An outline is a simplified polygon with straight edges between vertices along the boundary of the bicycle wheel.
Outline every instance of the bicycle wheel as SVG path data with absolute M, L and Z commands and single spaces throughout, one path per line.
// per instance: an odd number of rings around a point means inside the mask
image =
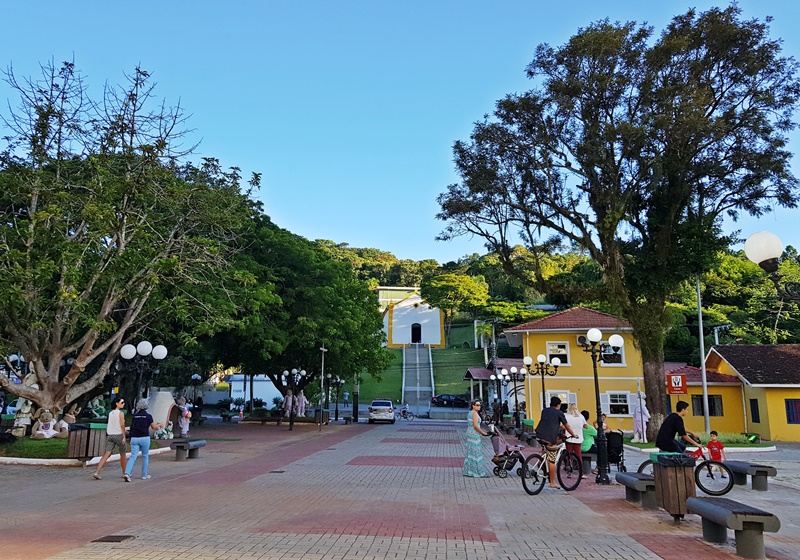
M 580 485 L 582 474 L 582 465 L 580 460 L 576 453 L 570 451 L 562 454 L 556 466 L 556 472 L 558 481 L 562 488 L 567 491 L 575 490 Z
M 734 485 L 733 474 L 728 467 L 721 462 L 711 460 L 707 460 L 700 464 L 695 469 L 695 481 L 698 487 L 705 493 L 712 496 L 720 496 L 729 492 Z
M 646 474 L 653 476 L 653 460 L 646 460 L 638 468 L 636 472 Z
M 406 415 L 406 419 L 409 421 L 413 421 L 415 417 L 413 413 L 409 412 L 407 412 Z
M 537 454 L 532 454 L 525 459 L 522 468 L 523 474 L 521 478 L 524 490 L 530 495 L 537 495 L 542 491 L 547 477 L 545 472 L 543 458 Z

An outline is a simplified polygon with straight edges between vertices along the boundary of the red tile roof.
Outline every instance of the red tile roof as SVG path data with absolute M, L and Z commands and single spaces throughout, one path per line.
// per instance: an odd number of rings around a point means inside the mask
M 721 358 L 728 362 L 747 382 L 756 385 L 800 385 L 800 344 L 758 345 L 735 344 L 731 345 L 714 345 L 709 356 L 709 361 L 712 365 Z
M 610 314 L 605 313 L 582 307 L 575 307 L 548 316 L 540 319 L 505 329 L 505 331 L 528 331 L 551 330 L 586 330 L 590 328 L 626 330 L 631 330 L 631 325 L 625 320 Z
M 701 368 L 690 366 L 685 364 L 677 367 L 675 363 L 668 363 L 672 367 L 668 368 L 665 362 L 665 375 L 676 374 L 686 374 L 686 384 L 702 384 L 702 372 Z M 713 370 L 706 370 L 706 379 L 707 383 L 732 383 L 741 385 L 741 380 L 736 376 L 721 374 Z

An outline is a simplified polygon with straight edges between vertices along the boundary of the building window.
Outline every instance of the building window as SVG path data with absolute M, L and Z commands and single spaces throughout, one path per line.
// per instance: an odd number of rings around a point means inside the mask
M 631 416 L 631 394 L 628 392 L 608 392 L 601 395 L 601 407 L 603 412 L 610 416 Z
M 759 404 L 758 399 L 749 399 L 750 406 L 750 410 L 752 423 L 760 423 L 760 415 Z
M 601 365 L 606 366 L 625 366 L 624 346 L 620 348 L 615 353 L 607 341 L 601 341 L 599 345 L 601 361 Z
M 786 399 L 785 401 L 786 405 L 787 423 L 792 424 L 800 424 L 800 399 Z
M 722 395 L 708 395 L 709 411 L 709 416 L 723 416 L 723 410 Z M 691 395 L 692 413 L 695 416 L 704 416 L 703 399 L 703 395 Z
M 569 344 L 566 342 L 547 342 L 547 354 L 548 362 L 552 363 L 553 358 L 558 358 L 561 362 L 560 366 L 570 365 L 569 360 Z

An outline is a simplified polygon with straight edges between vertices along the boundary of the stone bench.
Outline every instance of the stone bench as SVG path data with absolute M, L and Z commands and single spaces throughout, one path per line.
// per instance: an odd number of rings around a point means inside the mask
M 176 451 L 176 461 L 185 461 L 187 457 L 191 459 L 199 457 L 199 449 L 206 445 L 206 440 L 202 439 L 197 440 L 172 440 L 170 447 L 172 450 Z
M 732 528 L 735 532 L 735 539 L 737 555 L 745 558 L 760 559 L 765 557 L 763 532 L 777 532 L 780 528 L 780 521 L 774 514 L 725 498 L 689 497 L 687 501 L 687 512 L 700 515 L 702 519 L 703 538 L 707 541 L 715 543 L 727 543 L 727 530 Z
M 776 476 L 777 472 L 776 468 L 765 465 L 753 464 L 741 461 L 725 461 L 724 464 L 734 473 L 734 484 L 739 485 L 747 485 L 747 475 L 752 476 L 752 490 L 768 491 L 768 476 Z
M 642 473 L 637 473 L 617 472 L 615 476 L 616 481 L 626 487 L 626 500 L 632 503 L 640 503 L 643 509 L 652 510 L 658 509 L 656 501 L 656 488 L 654 476 Z
M 592 461 L 596 466 L 597 462 L 597 453 L 581 452 L 582 460 L 583 473 L 587 475 L 592 473 Z

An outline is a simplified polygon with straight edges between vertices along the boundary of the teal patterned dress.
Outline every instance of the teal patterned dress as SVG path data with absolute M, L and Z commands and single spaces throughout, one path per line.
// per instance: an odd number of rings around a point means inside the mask
M 463 475 L 470 477 L 485 478 L 489 476 L 483 466 L 483 453 L 480 433 L 474 428 L 472 414 L 478 414 L 474 411 L 470 410 L 467 417 L 468 422 L 466 442 L 466 455 L 463 468 Z

